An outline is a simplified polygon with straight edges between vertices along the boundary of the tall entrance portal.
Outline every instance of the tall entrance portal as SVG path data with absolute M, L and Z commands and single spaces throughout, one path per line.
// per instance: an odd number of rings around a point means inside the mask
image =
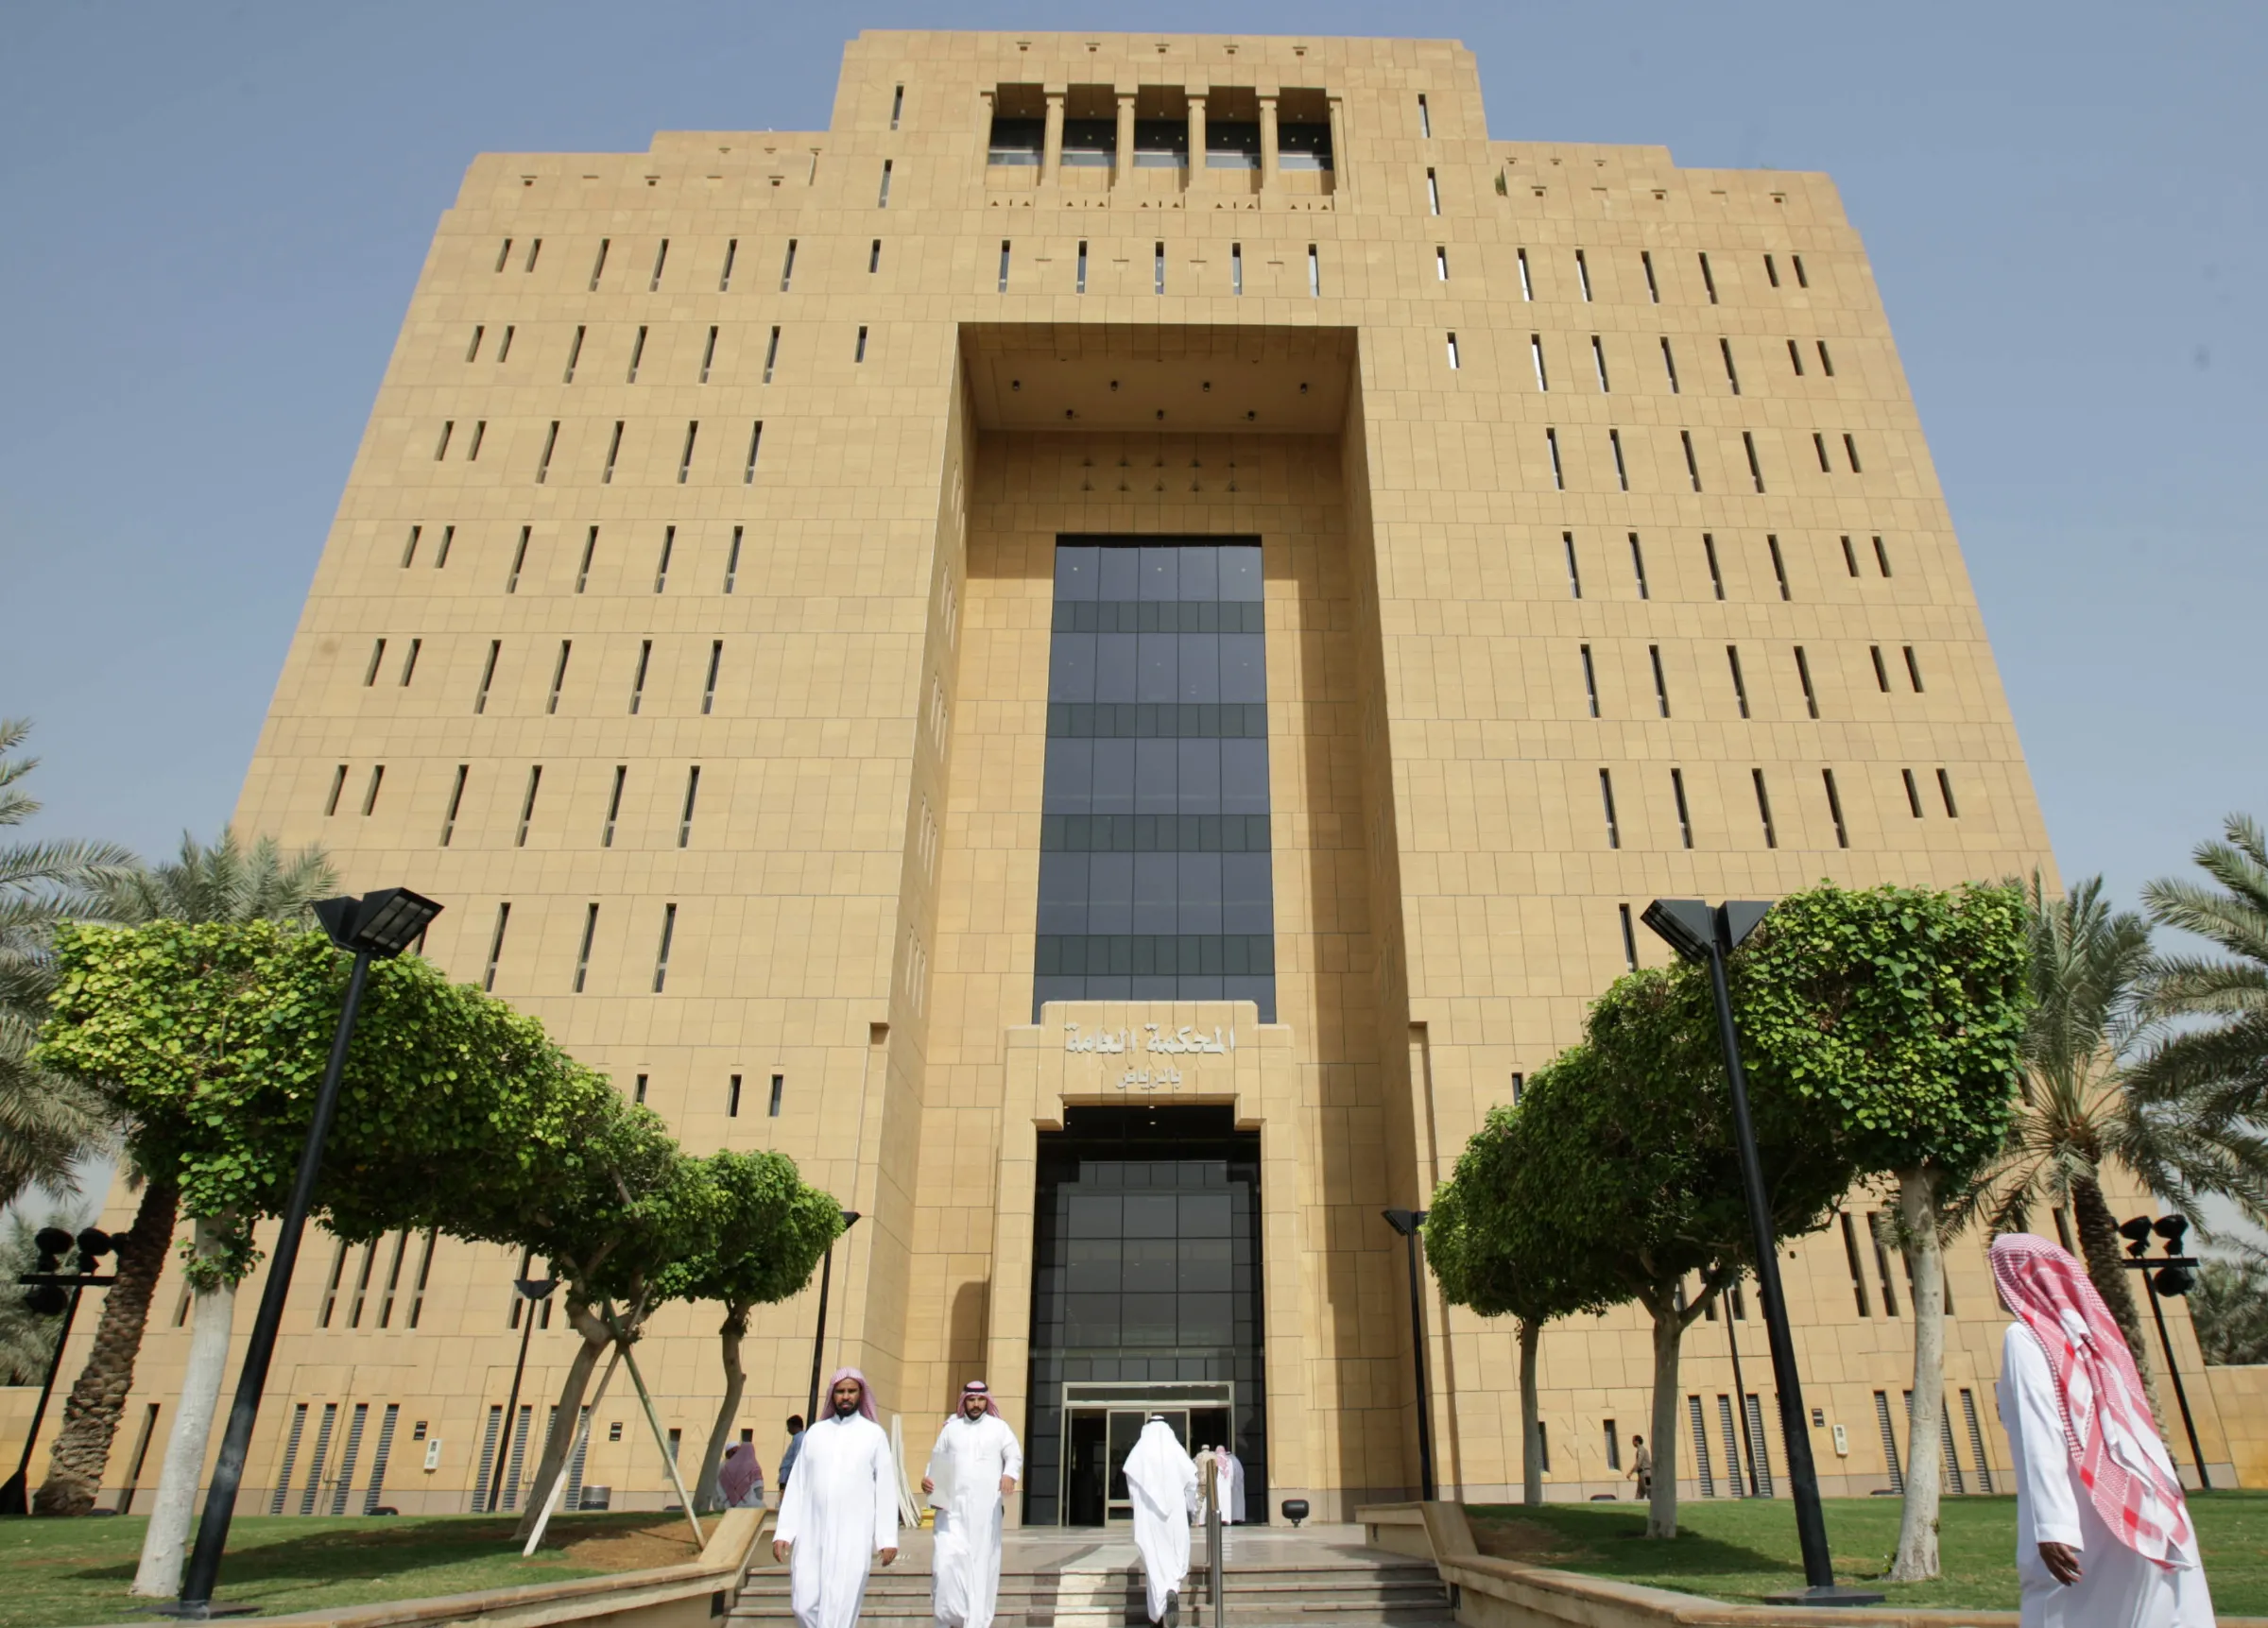
M 1122 1465 L 1147 1416 L 1162 1414 L 1189 1450 L 1228 1443 L 1245 1465 L 1249 1512 L 1263 1519 L 1267 1506 L 1266 1426 L 1263 1356 L 1260 1134 L 1237 1131 L 1228 1106 L 1160 1105 L 1069 1107 L 1063 1130 L 1040 1135 L 1036 1193 L 1025 1520 L 1029 1523 L 1098 1526 L 1132 1517 Z

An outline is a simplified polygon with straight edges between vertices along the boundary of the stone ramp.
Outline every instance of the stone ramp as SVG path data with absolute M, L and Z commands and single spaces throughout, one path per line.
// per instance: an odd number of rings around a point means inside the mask
M 1433 1564 L 1365 1548 L 1360 1528 L 1310 1527 L 1301 1531 L 1246 1528 L 1232 1531 L 1226 1545 L 1224 1621 L 1215 1625 L 1207 1607 L 1208 1576 L 1203 1534 L 1197 1534 L 1178 1619 L 1185 1628 L 1454 1628 L 1449 1597 Z M 1146 1628 L 1146 1593 L 1138 1557 L 1124 1531 L 1025 1529 L 1005 1535 L 996 1628 Z M 860 1621 L 874 1628 L 926 1628 L 931 1623 L 928 1533 L 909 1533 L 897 1565 L 872 1573 Z M 767 1564 L 753 1568 L 731 1614 L 748 1628 L 788 1628 L 792 1621 L 784 1569 Z

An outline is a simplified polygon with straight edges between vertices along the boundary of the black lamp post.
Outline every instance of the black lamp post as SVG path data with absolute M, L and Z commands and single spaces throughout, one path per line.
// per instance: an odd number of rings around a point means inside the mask
M 509 1442 L 516 1419 L 516 1410 L 531 1337 L 537 1319 L 537 1304 L 546 1299 L 557 1289 L 558 1279 L 523 1279 L 514 1280 L 514 1292 L 525 1302 L 522 1339 L 508 1397 L 503 1414 L 503 1431 L 487 1501 L 488 1512 L 494 1513 L 500 1506 L 502 1484 L 509 1456 L 502 1445 Z
M 353 966 L 334 1040 L 266 1278 L 180 1600 L 163 1613 L 194 1619 L 251 1612 L 251 1606 L 215 1606 L 212 1599 L 256 1418 L 324 1148 L 335 1114 L 349 1044 L 371 961 L 395 957 L 413 947 L 442 906 L 406 888 L 387 888 L 356 898 L 318 900 L 312 908 L 335 945 L 354 954 Z
M 89 1226 L 75 1237 L 61 1228 L 44 1227 L 36 1233 L 37 1270 L 17 1278 L 28 1290 L 22 1298 L 26 1309 L 40 1316 L 62 1313 L 62 1321 L 16 1471 L 0 1489 L 0 1515 L 29 1514 L 28 1468 L 83 1289 L 113 1285 L 117 1278 L 94 1277 L 96 1260 L 114 1251 L 113 1240 L 100 1229 Z M 76 1271 L 67 1274 L 57 1271 L 62 1254 L 77 1248 Z
M 1426 1335 L 1423 1319 L 1418 1237 L 1429 1211 L 1391 1208 L 1383 1212 L 1387 1223 L 1406 1240 L 1417 1402 L 1421 1499 L 1427 1502 L 1435 1499 L 1436 1493 L 1431 1434 L 1430 1405 L 1425 1359 Z
M 1683 959 L 1707 964 L 1728 1078 L 1736 1139 L 1756 1257 L 1755 1267 L 1778 1392 L 1807 1587 L 1767 1598 L 1771 1602 L 1848 1606 L 1880 1602 L 1885 1596 L 1835 1584 L 1791 1334 L 1779 1276 L 1769 1202 L 1762 1176 L 1726 970 L 1727 958 L 1761 923 L 1771 906 L 1758 901 L 1729 901 L 1713 908 L 1700 900 L 1655 900 L 1641 919 Z
M 805 1416 L 806 1428 L 818 1422 L 817 1405 L 821 1374 L 824 1337 L 831 1283 L 833 1248 L 832 1240 L 824 1258 L 810 1385 L 810 1397 Z M 843 1210 L 841 1212 L 845 1233 L 861 1219 L 861 1212 Z
M 2179 1252 L 2189 1225 L 2185 1217 L 2177 1213 L 2155 1220 L 2139 1215 L 2122 1224 L 2118 1230 L 2129 1240 L 2127 1269 L 2141 1271 L 2163 1351 L 2199 1476 L 2201 1491 L 2213 1489 L 2173 1348 L 2160 1302 L 2160 1295 L 2185 1296 L 2194 1285 L 2193 1274 L 2200 1261 Z M 2154 1259 L 2146 1258 L 2149 1242 L 2154 1233 L 2165 1241 L 2165 1254 Z

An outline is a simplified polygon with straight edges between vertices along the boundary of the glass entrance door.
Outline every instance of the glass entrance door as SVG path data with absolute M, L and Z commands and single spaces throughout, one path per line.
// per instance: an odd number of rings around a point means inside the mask
M 1060 1506 L 1065 1525 L 1096 1526 L 1132 1521 L 1132 1503 L 1124 1465 L 1150 1418 L 1162 1416 L 1185 1452 L 1230 1439 L 1233 1386 L 1220 1383 L 1169 1383 L 1153 1387 L 1074 1382 L 1064 1387 L 1065 1452 L 1063 1465 Z

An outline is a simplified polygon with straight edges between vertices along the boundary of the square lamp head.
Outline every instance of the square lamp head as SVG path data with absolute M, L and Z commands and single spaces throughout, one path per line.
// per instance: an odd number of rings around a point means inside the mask
M 340 898 L 318 901 L 312 908 L 335 944 L 340 949 L 383 959 L 392 958 L 412 948 L 443 906 L 404 887 L 377 890 L 359 899 Z

